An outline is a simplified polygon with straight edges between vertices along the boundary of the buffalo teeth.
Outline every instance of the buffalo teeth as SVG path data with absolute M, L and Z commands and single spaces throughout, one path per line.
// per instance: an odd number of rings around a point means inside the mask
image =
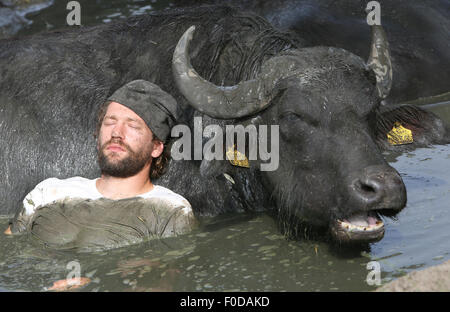
M 377 230 L 383 227 L 384 225 L 384 223 L 380 220 L 377 221 L 375 225 L 369 225 L 365 226 L 359 225 L 354 225 L 348 222 L 344 221 L 338 220 L 338 224 L 344 229 L 351 232 L 354 231 L 372 231 Z

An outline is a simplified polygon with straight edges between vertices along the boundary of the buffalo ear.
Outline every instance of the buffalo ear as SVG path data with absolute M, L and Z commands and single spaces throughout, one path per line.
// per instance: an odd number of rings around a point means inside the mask
M 406 149 L 410 149 L 418 147 L 425 147 L 434 144 L 446 144 L 450 143 L 450 129 L 441 118 L 431 112 L 414 105 L 402 105 L 394 107 L 388 107 L 379 112 L 377 116 L 375 133 L 376 141 L 381 148 L 387 150 Z

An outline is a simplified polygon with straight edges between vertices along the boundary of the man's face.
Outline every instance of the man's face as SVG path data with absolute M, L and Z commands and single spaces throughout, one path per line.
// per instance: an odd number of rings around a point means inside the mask
M 134 175 L 141 171 L 146 165 L 150 166 L 152 158 L 156 158 L 161 154 L 163 146 L 160 142 L 156 144 L 152 142 L 153 136 L 151 131 L 142 119 L 134 112 L 130 109 L 116 102 L 109 103 L 109 105 L 101 126 L 98 139 L 98 158 L 99 164 L 102 174 L 117 177 L 129 177 Z

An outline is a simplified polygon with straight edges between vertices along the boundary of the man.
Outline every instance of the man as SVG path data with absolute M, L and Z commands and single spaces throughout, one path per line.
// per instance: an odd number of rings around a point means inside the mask
M 42 181 L 26 196 L 23 202 L 23 208 L 17 215 L 4 234 L 17 234 L 32 230 L 35 215 L 51 204 L 74 199 L 96 200 L 107 199 L 116 201 L 130 198 L 157 199 L 164 204 L 164 209 L 176 211 L 184 220 L 179 221 L 184 231 L 193 224 L 193 214 L 191 206 L 186 199 L 166 188 L 152 184 L 151 178 L 156 178 L 162 174 L 165 166 L 169 159 L 168 152 L 164 150 L 164 144 L 170 136 L 170 130 L 176 120 L 177 103 L 174 98 L 152 83 L 142 80 L 137 80 L 129 83 L 116 91 L 99 110 L 98 122 L 96 131 L 97 141 L 98 161 L 102 177 L 92 180 L 80 177 L 75 177 L 63 180 L 52 178 Z M 166 233 L 157 233 L 161 236 L 170 236 Z M 167 231 L 165 225 L 162 231 Z

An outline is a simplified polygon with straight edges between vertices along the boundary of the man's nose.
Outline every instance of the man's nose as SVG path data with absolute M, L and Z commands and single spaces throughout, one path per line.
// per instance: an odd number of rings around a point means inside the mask
M 117 122 L 114 126 L 112 130 L 111 136 L 115 138 L 123 138 L 124 132 L 124 126 L 121 122 Z

